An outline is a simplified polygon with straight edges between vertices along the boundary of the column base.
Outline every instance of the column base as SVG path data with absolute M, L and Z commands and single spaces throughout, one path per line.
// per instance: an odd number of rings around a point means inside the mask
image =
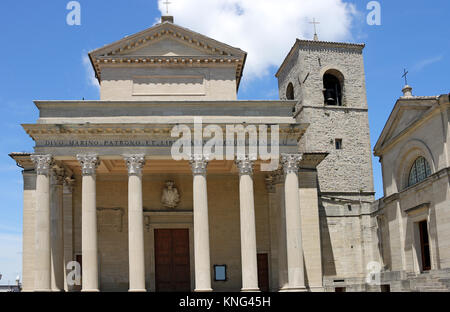
M 324 292 L 324 287 L 320 286 L 310 286 L 309 288 L 311 292 Z
M 308 291 L 306 287 L 284 287 L 279 290 L 279 292 L 306 292 Z
M 147 290 L 145 289 L 129 289 L 128 292 L 147 292 Z
M 101 292 L 97 289 L 82 289 L 81 292 Z
M 242 287 L 241 292 L 261 292 L 259 288 L 243 288 Z
M 194 292 L 211 292 L 214 290 L 211 288 L 207 288 L 209 289 L 195 289 Z

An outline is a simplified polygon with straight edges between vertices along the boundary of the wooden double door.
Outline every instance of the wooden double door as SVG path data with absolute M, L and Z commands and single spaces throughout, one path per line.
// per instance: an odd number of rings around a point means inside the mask
M 184 292 L 189 292 L 191 289 L 190 274 L 190 259 L 189 236 L 189 229 L 155 229 L 154 235 L 155 243 L 155 274 L 156 292 L 171 292 L 175 291 Z

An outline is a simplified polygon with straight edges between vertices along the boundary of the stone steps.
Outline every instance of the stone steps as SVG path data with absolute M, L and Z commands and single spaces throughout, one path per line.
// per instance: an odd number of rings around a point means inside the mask
M 450 292 L 450 270 L 443 270 L 441 271 L 432 271 L 420 274 L 416 276 L 413 274 L 408 274 L 408 278 L 410 279 L 410 287 L 412 291 L 419 292 Z

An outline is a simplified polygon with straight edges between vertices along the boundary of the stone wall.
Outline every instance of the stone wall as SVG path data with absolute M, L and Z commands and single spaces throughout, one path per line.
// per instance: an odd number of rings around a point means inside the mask
M 237 100 L 236 85 L 236 70 L 234 66 L 217 66 L 215 67 L 167 68 L 135 67 L 122 67 L 124 68 L 106 67 L 102 69 L 102 79 L 100 91 L 100 97 L 102 101 L 120 100 L 143 101 L 174 101 L 217 100 Z

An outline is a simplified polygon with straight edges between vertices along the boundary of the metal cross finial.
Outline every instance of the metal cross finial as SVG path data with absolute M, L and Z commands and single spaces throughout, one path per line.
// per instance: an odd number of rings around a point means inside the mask
M 320 24 L 320 22 L 316 22 L 315 18 L 314 17 L 312 22 L 309 23 L 314 25 L 314 32 L 315 36 L 317 36 L 317 32 L 316 25 Z
M 170 2 L 167 0 L 166 1 L 162 3 L 165 5 L 166 5 L 166 14 L 169 14 L 169 5 L 173 3 L 171 2 Z
M 407 74 L 408 76 L 409 71 L 406 71 L 406 69 L 404 69 L 404 73 L 402 77 L 405 79 L 405 85 L 408 85 L 407 78 Z

